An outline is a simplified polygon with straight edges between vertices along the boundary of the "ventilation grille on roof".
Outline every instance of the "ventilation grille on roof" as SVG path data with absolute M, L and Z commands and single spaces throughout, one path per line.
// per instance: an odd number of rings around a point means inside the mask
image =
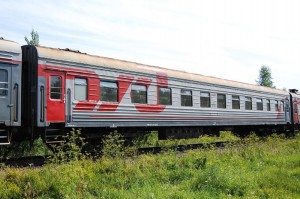
M 70 49 L 71 48 L 67 48 L 63 49 L 58 49 L 61 50 L 72 52 L 83 54 L 87 54 L 85 53 L 83 53 L 78 50 Z

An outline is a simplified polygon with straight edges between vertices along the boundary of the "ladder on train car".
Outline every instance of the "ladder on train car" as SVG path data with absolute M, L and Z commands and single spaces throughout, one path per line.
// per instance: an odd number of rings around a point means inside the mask
M 10 134 L 8 129 L 0 129 L 0 145 L 9 145 L 10 143 Z
M 47 128 L 46 127 L 44 137 L 45 139 L 45 143 L 48 144 L 57 144 L 66 142 L 65 138 L 65 134 L 63 129 L 59 128 Z

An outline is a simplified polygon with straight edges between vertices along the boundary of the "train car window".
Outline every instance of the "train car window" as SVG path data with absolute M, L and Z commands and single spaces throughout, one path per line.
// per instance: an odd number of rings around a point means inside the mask
M 87 79 L 81 78 L 75 78 L 74 85 L 74 98 L 77 100 L 87 100 Z
M 217 108 L 226 108 L 226 95 L 224 94 L 217 94 Z
M 276 111 L 280 110 L 278 108 L 278 100 L 275 100 L 275 111 Z
M 267 105 L 266 103 L 267 107 L 267 111 L 270 111 L 271 109 L 270 100 L 267 100 Z
M 262 99 L 258 98 L 257 97 L 256 102 L 257 110 L 261 110 L 262 112 L 263 108 L 263 103 Z
M 131 99 L 132 103 L 148 104 L 147 103 L 147 90 L 146 86 L 142 85 L 138 85 L 134 84 L 131 87 Z
M 165 88 L 159 87 L 158 90 L 158 103 L 161 105 L 172 105 L 172 95 L 171 88 Z
M 100 89 L 101 93 L 100 97 L 101 101 L 114 102 L 118 102 L 118 86 L 116 82 L 102 81 L 100 81 Z
M 203 107 L 211 107 L 210 98 L 210 93 L 206 92 L 201 92 L 200 95 L 200 106 Z
M 232 109 L 240 109 L 240 97 L 235 95 L 233 95 L 232 98 Z
M 50 79 L 50 86 L 51 84 L 50 91 L 50 98 L 53 99 L 63 99 L 61 98 L 62 96 L 62 78 L 59 76 L 51 76 Z
M 192 99 L 192 92 L 193 91 L 189 90 L 182 89 L 181 92 L 181 106 L 193 106 Z
M 0 96 L 7 96 L 8 90 L 8 72 L 5 70 L 0 70 Z
M 245 109 L 248 110 L 252 110 L 252 98 L 250 97 L 245 97 Z

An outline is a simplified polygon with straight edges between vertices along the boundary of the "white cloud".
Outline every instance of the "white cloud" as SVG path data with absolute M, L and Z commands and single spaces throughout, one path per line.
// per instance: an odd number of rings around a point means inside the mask
M 179 1 L 173 0 L 164 0 L 142 1 L 138 0 L 84 1 L 79 0 L 55 1 L 42 1 L 38 0 L 30 1 L 20 0 L 18 1 L 2 1 L 0 9 L 1 16 L 0 27 L 1 25 L 0 36 L 17 41 L 24 45 L 24 36 L 29 34 L 32 28 L 36 29 L 40 34 L 41 43 L 47 46 L 63 48 L 67 47 L 80 50 L 87 53 L 141 62 L 147 64 L 157 65 L 239 81 L 251 83 L 255 83 L 260 66 L 264 64 L 271 67 L 274 81 L 278 88 L 284 87 L 289 88 L 295 87 L 300 89 L 298 83 L 300 59 L 300 1 L 294 0 L 287 1 L 283 0 L 216 0 L 212 1 L 196 0 Z

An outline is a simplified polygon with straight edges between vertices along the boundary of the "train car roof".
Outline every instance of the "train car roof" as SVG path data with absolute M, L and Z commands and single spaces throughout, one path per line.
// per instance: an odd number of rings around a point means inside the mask
M 44 47 L 39 46 L 37 49 L 39 57 L 48 59 L 53 60 L 57 60 L 78 63 L 85 65 L 89 65 L 98 66 L 117 69 L 121 70 L 137 72 L 151 74 L 165 74 L 169 77 L 206 83 L 217 85 L 232 87 L 251 90 L 260 92 L 264 92 L 277 94 L 282 95 L 288 95 L 288 92 L 281 90 L 267 87 L 259 86 L 251 84 L 228 80 L 223 79 L 214 77 L 191 73 L 186 72 L 177 70 L 169 69 L 161 67 L 148 65 L 134 62 L 121 60 L 117 59 L 98 56 L 81 53 L 78 51 L 74 51 L 67 49 L 59 49 Z
M 290 93 L 294 99 L 295 98 L 300 99 L 300 93 Z
M 4 52 L 8 52 L 12 53 L 11 52 L 20 54 L 21 52 L 21 47 L 18 43 L 8 40 L 6 40 L 1 37 L 0 38 L 0 51 Z

